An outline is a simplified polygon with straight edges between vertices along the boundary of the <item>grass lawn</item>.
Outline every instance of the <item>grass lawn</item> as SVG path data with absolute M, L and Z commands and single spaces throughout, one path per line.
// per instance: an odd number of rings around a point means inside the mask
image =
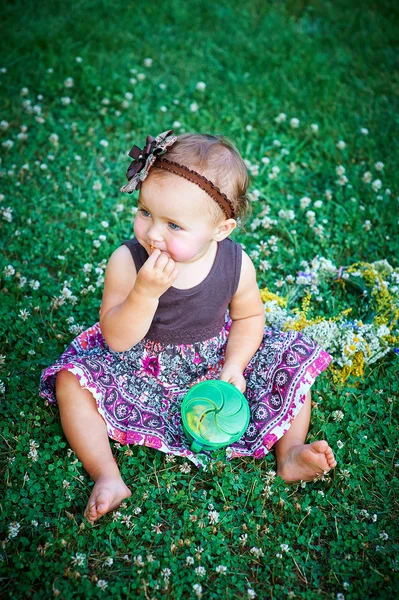
M 1 300 L 0 383 L 1 405 L 1 514 L 0 585 L 4 598 L 20 598 L 261 599 L 289 598 L 353 600 L 394 598 L 399 581 L 397 509 L 398 465 L 397 443 L 399 274 L 398 79 L 397 61 L 398 13 L 395 2 L 286 0 L 153 2 L 108 0 L 9 2 L 3 8 L 0 78 L 1 112 L 0 278 Z M 320 376 L 312 390 L 314 403 L 309 440 L 327 439 L 336 454 L 339 466 L 321 481 L 289 486 L 276 476 L 273 452 L 262 459 L 226 460 L 224 450 L 217 451 L 211 470 L 205 471 L 146 447 L 111 444 L 123 477 L 133 493 L 117 512 L 104 516 L 92 528 L 82 517 L 93 484 L 63 436 L 58 410 L 38 396 L 39 372 L 54 361 L 76 335 L 97 321 L 107 259 L 122 241 L 131 237 L 137 197 L 119 193 L 129 161 L 126 154 L 132 145 L 168 129 L 223 134 L 233 140 L 246 160 L 251 177 L 252 215 L 245 228 L 232 234 L 254 259 L 270 325 L 306 330 L 335 357 L 333 366 Z

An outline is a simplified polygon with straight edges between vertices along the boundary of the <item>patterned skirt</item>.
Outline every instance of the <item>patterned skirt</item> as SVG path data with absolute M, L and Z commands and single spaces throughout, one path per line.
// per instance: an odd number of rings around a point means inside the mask
M 41 374 L 39 394 L 50 403 L 56 403 L 55 380 L 57 372 L 65 368 L 76 376 L 82 388 L 90 391 L 95 399 L 98 410 L 106 424 L 109 437 L 123 444 L 139 444 L 187 458 L 197 466 L 205 468 L 212 456 L 212 452 L 193 453 L 183 430 L 180 411 L 182 401 L 191 386 L 208 379 L 218 379 L 224 363 L 225 353 L 231 322 L 227 311 L 224 326 L 217 336 L 193 344 L 169 345 L 144 339 L 128 351 L 117 352 L 110 349 L 102 335 L 99 322 L 77 336 L 53 365 L 46 368 Z M 265 326 L 263 341 L 243 373 L 247 383 L 245 395 L 250 407 L 250 419 L 248 427 L 241 439 L 225 449 L 227 459 L 246 456 L 263 457 L 289 428 L 305 401 L 307 393 L 318 375 L 328 367 L 332 357 L 309 338 L 299 332 L 275 330 Z

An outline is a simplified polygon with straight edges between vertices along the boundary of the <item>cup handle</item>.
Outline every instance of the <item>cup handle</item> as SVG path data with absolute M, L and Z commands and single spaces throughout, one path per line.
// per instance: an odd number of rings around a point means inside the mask
M 191 445 L 191 450 L 196 453 L 201 452 L 204 446 L 204 445 L 196 441 L 193 441 Z

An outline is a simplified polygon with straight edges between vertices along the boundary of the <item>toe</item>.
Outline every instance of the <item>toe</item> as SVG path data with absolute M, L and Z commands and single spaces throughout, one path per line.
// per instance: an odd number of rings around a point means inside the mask
M 329 447 L 327 442 L 324 440 L 321 440 L 311 443 L 312 450 L 313 450 L 316 452 L 322 453 L 326 453 Z
M 104 514 L 109 510 L 110 506 L 110 492 L 108 491 L 103 492 L 105 493 L 100 492 L 97 498 L 96 508 L 97 510 L 97 515 L 99 516 Z

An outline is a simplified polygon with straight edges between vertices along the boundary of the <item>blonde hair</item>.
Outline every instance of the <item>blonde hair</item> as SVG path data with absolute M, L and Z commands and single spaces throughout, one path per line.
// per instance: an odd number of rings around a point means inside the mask
M 208 179 L 218 187 L 231 201 L 235 211 L 235 217 L 241 224 L 251 211 L 250 202 L 246 194 L 249 183 L 247 167 L 237 149 L 232 142 L 223 136 L 193 133 L 186 133 L 178 136 L 177 140 L 164 156 L 169 159 L 194 170 Z M 215 223 L 227 217 L 214 199 L 209 197 L 208 206 Z M 154 168 L 150 172 L 150 177 L 163 178 L 171 175 L 168 172 Z

